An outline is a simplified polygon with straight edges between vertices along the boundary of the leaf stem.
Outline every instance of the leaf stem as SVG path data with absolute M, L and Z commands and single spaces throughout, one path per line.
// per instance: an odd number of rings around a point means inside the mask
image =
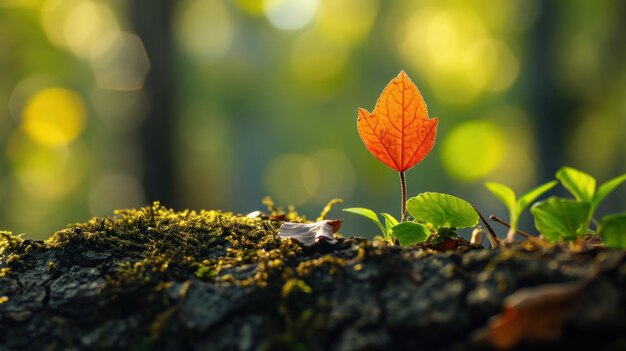
M 407 220 L 406 215 L 406 200 L 407 202 L 406 195 L 406 184 L 405 175 L 403 171 L 400 172 L 401 190 L 402 195 L 401 216 L 401 222 L 403 222 Z
M 510 229 L 511 229 L 511 225 L 494 215 L 492 215 L 488 218 L 491 220 L 499 223 Z M 527 238 L 528 238 L 539 239 L 534 236 L 519 229 L 515 229 L 515 232 Z
M 500 241 L 498 237 L 495 233 L 493 229 L 490 225 L 486 220 L 482 214 L 477 208 L 472 205 L 473 208 L 476 212 L 480 218 L 487 229 L 489 234 L 488 239 L 490 243 L 492 249 L 501 246 Z
M 527 239 L 541 246 L 545 247 L 550 245 L 550 244 L 540 239 L 533 235 L 529 234 L 524 231 L 515 228 L 515 232 L 520 234 L 526 238 Z M 508 228 L 512 230 L 511 225 L 497 217 L 493 215 L 489 216 L 489 217 L 492 221 L 497 222 Z M 509 241 L 505 240 L 505 242 L 510 243 L 513 241 Z

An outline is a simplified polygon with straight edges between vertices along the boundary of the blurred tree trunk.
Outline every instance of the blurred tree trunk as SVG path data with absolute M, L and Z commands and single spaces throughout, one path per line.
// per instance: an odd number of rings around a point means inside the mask
M 173 8 L 176 1 L 165 1 L 133 0 L 130 5 L 131 18 L 137 33 L 141 38 L 150 60 L 151 67 L 144 86 L 150 105 L 149 114 L 140 131 L 143 157 L 143 183 L 148 201 L 158 200 L 169 206 L 176 207 L 174 192 L 174 180 L 172 156 L 172 132 L 174 125 L 174 112 L 173 107 L 174 91 L 173 44 L 171 27 Z
M 531 36 L 530 54 L 528 71 L 531 75 L 530 90 L 530 106 L 534 127 L 538 140 L 538 149 L 541 150 L 538 174 L 540 181 L 545 181 L 554 178 L 554 173 L 564 163 L 564 147 L 565 137 L 568 132 L 568 121 L 571 117 L 573 106 L 568 106 L 562 93 L 554 81 L 556 74 L 555 68 L 557 63 L 554 59 L 556 23 L 558 14 L 557 9 L 558 3 L 548 1 L 541 2 L 542 6 L 540 14 Z

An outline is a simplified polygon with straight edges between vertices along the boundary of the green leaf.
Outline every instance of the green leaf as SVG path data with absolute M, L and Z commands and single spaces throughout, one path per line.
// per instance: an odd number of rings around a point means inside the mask
M 485 182 L 484 184 L 486 188 L 499 199 L 502 201 L 509 211 L 510 216 L 512 221 L 517 212 L 517 202 L 515 194 L 513 190 L 507 186 L 499 183 L 493 182 Z
M 548 182 L 537 187 L 520 197 L 518 201 L 518 216 L 534 201 L 540 196 L 555 186 L 558 182 L 553 180 L 553 181 Z
M 602 220 L 599 227 L 599 234 L 606 246 L 611 248 L 626 249 L 626 213 L 619 214 L 607 215 Z
M 532 206 L 531 211 L 535 220 L 535 226 L 539 232 L 541 232 L 548 241 L 555 242 L 563 238 L 569 240 L 575 238 L 578 234 L 583 224 L 587 223 L 587 219 L 591 204 L 587 202 L 581 202 L 571 199 L 567 199 L 555 197 L 551 197 L 546 200 L 538 203 Z
M 391 229 L 393 237 L 397 238 L 400 244 L 403 246 L 411 245 L 417 243 L 423 242 L 427 239 L 430 234 L 429 229 L 424 225 L 419 223 L 411 222 L 402 222 L 392 227 Z
M 431 192 L 426 192 L 409 199 L 406 204 L 408 212 L 418 221 L 432 225 L 435 229 L 446 228 L 462 228 L 475 226 L 478 222 L 478 215 L 472 206 L 467 202 L 454 196 L 447 194 Z
M 594 198 L 596 183 L 595 178 L 588 174 L 570 167 L 562 167 L 556 172 L 556 177 L 570 192 L 577 200 L 592 202 Z
M 614 178 L 604 183 L 599 187 L 597 192 L 594 197 L 593 202 L 594 208 L 598 206 L 601 201 L 613 191 L 622 183 L 626 180 L 626 174 L 622 175 Z
M 385 226 L 387 233 L 389 233 L 392 227 L 398 224 L 399 222 L 391 215 L 387 213 L 381 213 L 385 220 Z
M 378 226 L 382 233 L 385 238 L 387 237 L 385 228 L 380 221 L 377 214 L 373 211 L 369 209 L 365 208 L 345 208 L 347 209 L 343 209 L 343 211 L 352 213 L 360 215 L 365 217 L 369 219 L 375 223 Z

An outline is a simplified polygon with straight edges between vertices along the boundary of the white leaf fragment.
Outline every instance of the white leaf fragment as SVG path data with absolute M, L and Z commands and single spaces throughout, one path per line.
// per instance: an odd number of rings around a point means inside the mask
M 278 234 L 280 238 L 293 238 L 306 246 L 310 246 L 321 240 L 326 240 L 329 244 L 334 244 L 338 241 L 332 236 L 339 228 L 341 224 L 341 220 L 323 220 L 313 223 L 300 223 L 286 222 L 281 225 Z

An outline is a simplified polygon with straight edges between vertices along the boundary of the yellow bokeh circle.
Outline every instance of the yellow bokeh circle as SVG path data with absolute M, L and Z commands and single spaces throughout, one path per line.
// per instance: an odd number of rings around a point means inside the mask
M 85 106 L 79 95 L 72 91 L 61 88 L 47 88 L 35 94 L 27 103 L 22 114 L 22 122 L 21 129 L 27 136 L 35 142 L 43 146 L 52 147 L 65 145 L 76 139 L 84 129 L 86 114 Z
M 475 181 L 493 172 L 502 162 L 506 145 L 506 140 L 503 131 L 498 126 L 491 122 L 486 120 L 473 120 L 459 125 L 452 130 L 443 141 L 442 154 L 444 169 L 454 178 L 460 181 Z

